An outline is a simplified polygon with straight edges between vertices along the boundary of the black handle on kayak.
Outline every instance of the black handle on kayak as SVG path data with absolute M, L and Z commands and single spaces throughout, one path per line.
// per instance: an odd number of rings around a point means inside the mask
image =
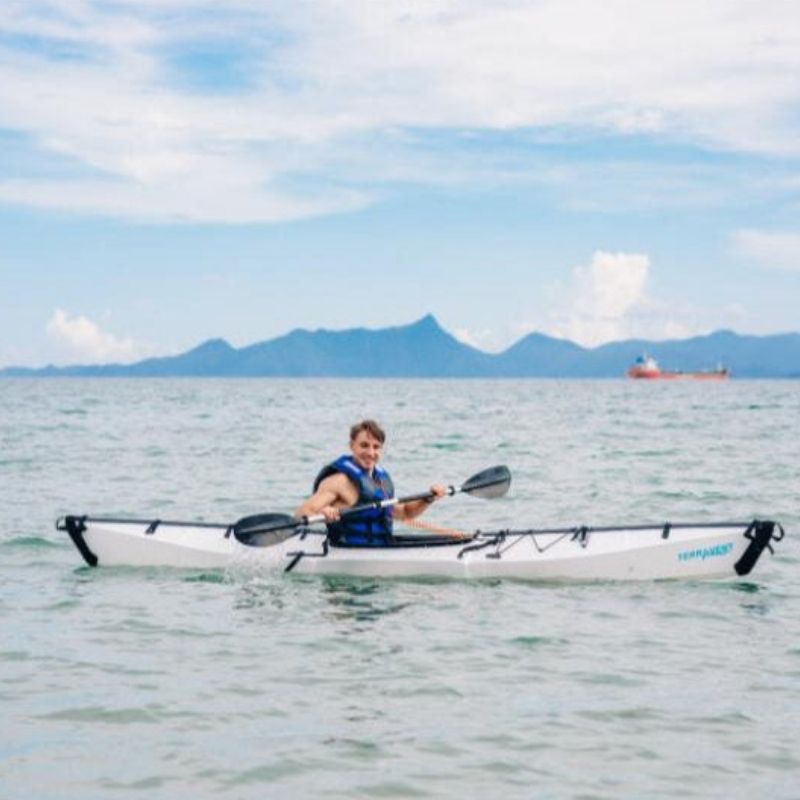
M 325 521 L 324 515 L 318 514 L 299 518 L 279 513 L 263 513 L 242 518 L 233 525 L 233 534 L 238 541 L 249 546 L 267 546 L 275 544 L 284 539 L 294 530 L 308 525 Z M 500 465 L 486 469 L 468 479 L 465 483 L 458 487 L 450 485 L 447 489 L 447 495 L 452 496 L 458 493 L 464 493 L 484 499 L 494 499 L 505 495 L 508 491 L 511 481 L 511 473 L 506 466 Z M 351 507 L 341 511 L 340 517 L 345 518 L 372 509 L 379 509 L 419 500 L 431 500 L 436 496 L 430 492 L 424 492 L 398 498 L 392 498 Z

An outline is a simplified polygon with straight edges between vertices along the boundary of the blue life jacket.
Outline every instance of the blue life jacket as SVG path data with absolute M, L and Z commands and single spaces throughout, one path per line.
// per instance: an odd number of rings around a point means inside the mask
M 372 508 L 327 525 L 330 544 L 345 546 L 388 546 L 392 541 L 393 516 L 392 507 L 386 508 Z M 339 473 L 345 474 L 359 490 L 356 505 L 360 505 L 388 499 L 394 497 L 394 486 L 389 474 L 377 464 L 370 476 L 355 460 L 351 455 L 343 455 L 320 471 L 314 483 L 315 492 L 323 480 L 332 475 Z

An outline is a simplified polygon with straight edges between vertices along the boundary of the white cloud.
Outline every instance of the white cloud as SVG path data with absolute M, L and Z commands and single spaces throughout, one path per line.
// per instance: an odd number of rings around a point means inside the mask
M 624 0 L 560 0 L 485 2 L 433 0 L 395 4 L 361 0 L 321 0 L 312 4 L 253 0 L 121 0 L 112 4 L 90 0 L 3 0 L 0 13 L 0 127 L 24 132 L 35 149 L 63 156 L 88 176 L 67 181 L 29 176 L 0 186 L 1 201 L 121 216 L 230 222 L 281 220 L 353 209 L 372 201 L 371 193 L 353 187 L 390 178 L 397 171 L 396 159 L 426 164 L 416 172 L 435 181 L 451 168 L 448 147 L 433 155 L 402 132 L 550 130 L 626 135 L 640 133 L 717 148 L 799 155 L 795 120 L 800 101 L 800 7 L 791 1 L 679 0 L 666 4 Z M 177 63 L 174 55 L 190 44 L 200 48 L 210 41 L 251 52 L 246 82 L 231 95 L 212 87 L 188 86 L 174 74 L 200 67 Z M 363 165 L 363 141 L 375 142 L 386 158 Z
M 734 243 L 737 250 L 741 253 L 760 262 L 769 267 L 789 271 L 800 272 L 800 232 L 784 232 L 747 229 L 738 231 L 734 236 Z
M 568 282 L 553 288 L 550 313 L 541 315 L 538 321 L 517 323 L 516 332 L 523 334 L 538 330 L 553 336 L 576 342 L 587 347 L 595 347 L 608 342 L 636 338 L 651 340 L 683 339 L 708 333 L 721 328 L 739 328 L 750 320 L 747 307 L 735 302 L 698 303 L 686 296 L 654 297 L 648 291 L 652 260 L 645 254 L 596 251 L 589 264 L 574 267 Z
M 629 337 L 633 332 L 632 320 L 636 312 L 646 305 L 645 286 L 650 266 L 650 258 L 643 254 L 596 251 L 589 265 L 576 267 L 573 271 L 571 287 L 566 299 L 566 308 L 556 315 L 554 324 L 551 329 L 554 334 L 587 346 L 592 346 Z
M 232 224 L 287 221 L 359 209 L 367 203 L 367 195 L 356 191 L 320 191 L 315 197 L 299 198 L 277 191 L 260 190 L 246 182 L 238 183 L 220 177 L 218 181 L 210 180 L 201 187 L 193 181 L 178 180 L 128 184 L 123 182 L 94 180 L 16 180 L 0 183 L 0 202 L 21 203 L 42 208 L 63 207 L 73 212 L 121 217 L 152 222 L 221 223 Z
M 145 349 L 129 338 L 120 339 L 109 333 L 104 331 L 93 321 L 82 315 L 71 316 L 61 309 L 56 309 L 47 324 L 47 335 L 66 350 L 68 356 L 81 360 L 85 363 L 114 362 L 127 362 L 136 360 L 144 355 Z
M 479 330 L 461 327 L 454 330 L 453 335 L 456 339 L 464 344 L 483 351 L 491 351 L 496 349 L 494 332 L 490 328 L 477 329 Z

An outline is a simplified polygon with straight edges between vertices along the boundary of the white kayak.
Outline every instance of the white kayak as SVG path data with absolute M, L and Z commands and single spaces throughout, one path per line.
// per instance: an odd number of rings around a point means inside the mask
M 299 524 L 273 531 L 263 527 L 256 535 L 233 524 L 175 522 L 66 515 L 56 526 L 67 533 L 90 566 L 109 565 L 218 569 L 246 566 L 258 569 L 306 574 L 383 577 L 502 578 L 542 581 L 570 581 L 735 578 L 749 574 L 764 551 L 784 537 L 783 527 L 772 521 L 666 524 L 639 526 L 480 531 L 465 537 L 397 536 L 390 546 L 374 547 L 334 545 L 323 531 Z

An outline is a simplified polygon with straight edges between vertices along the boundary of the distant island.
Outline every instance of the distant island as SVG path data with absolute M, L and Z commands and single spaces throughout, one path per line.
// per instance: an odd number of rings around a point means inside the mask
M 622 378 L 635 358 L 646 353 L 670 369 L 693 371 L 724 364 L 735 378 L 800 378 L 800 333 L 759 336 L 742 335 L 726 330 L 682 340 L 657 341 L 627 340 L 589 348 L 538 333 L 529 334 L 501 353 L 490 354 L 463 343 L 443 329 L 431 314 L 411 324 L 375 330 L 360 328 L 338 331 L 296 329 L 285 335 L 237 349 L 222 339 L 212 339 L 184 353 L 167 357 L 151 358 L 130 364 L 79 365 L 41 368 L 11 367 L 0 370 L 0 377 L 195 377 L 480 378 Z

